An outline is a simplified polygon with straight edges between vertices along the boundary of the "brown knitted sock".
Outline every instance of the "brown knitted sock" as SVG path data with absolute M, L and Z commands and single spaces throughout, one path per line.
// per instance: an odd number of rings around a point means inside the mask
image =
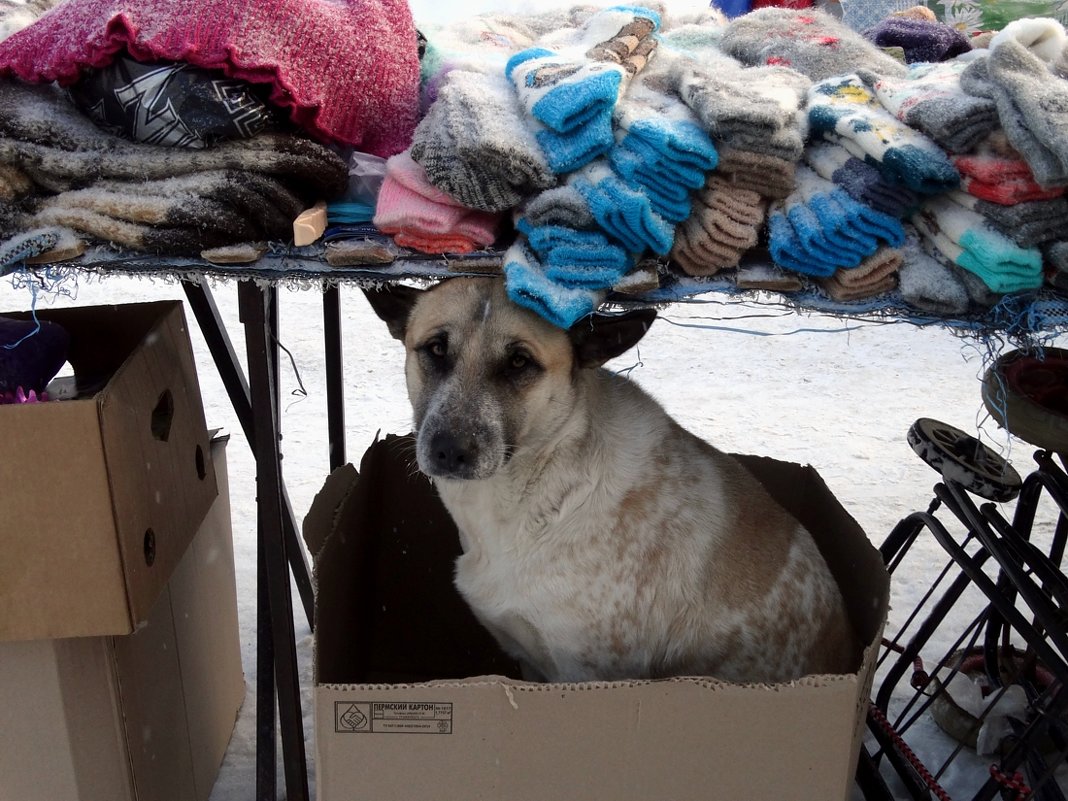
M 795 177 L 797 162 L 773 156 L 732 148 L 722 147 L 719 152 L 718 174 L 723 177 L 738 188 L 751 190 L 768 199 L 785 199 L 795 188 Z
M 743 254 L 757 243 L 759 230 L 764 221 L 766 213 L 766 201 L 757 192 L 734 185 L 713 172 L 708 178 L 704 188 L 695 194 L 691 216 L 676 228 L 676 245 L 671 255 L 687 273 L 693 275 L 711 275 L 723 269 L 737 266 Z
M 654 33 L 656 28 L 652 20 L 644 17 L 635 17 L 633 21 L 627 24 L 608 40 L 596 44 L 585 53 L 586 57 L 594 60 L 611 62 L 620 65 L 632 77 L 643 69 L 655 51 L 658 43 Z
M 829 278 L 820 280 L 821 287 L 835 301 L 849 301 L 873 297 L 893 289 L 897 286 L 897 272 L 903 261 L 902 253 L 897 248 L 883 247 L 855 268 L 839 269 Z

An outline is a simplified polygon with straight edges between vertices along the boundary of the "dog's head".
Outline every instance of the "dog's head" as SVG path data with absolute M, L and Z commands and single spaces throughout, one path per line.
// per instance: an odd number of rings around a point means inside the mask
M 549 444 L 565 424 L 573 410 L 582 370 L 598 367 L 636 344 L 651 324 L 656 312 L 647 308 L 616 315 L 591 315 L 565 331 L 509 301 L 500 278 L 453 278 L 425 291 L 399 285 L 364 291 L 377 315 L 385 321 L 392 335 L 405 344 L 407 386 L 414 413 L 418 466 L 428 476 L 451 479 L 485 479 L 493 476 L 517 451 Z

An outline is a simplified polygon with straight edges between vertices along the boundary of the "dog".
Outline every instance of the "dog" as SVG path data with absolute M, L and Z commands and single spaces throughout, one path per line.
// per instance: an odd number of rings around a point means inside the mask
M 553 682 L 707 676 L 740 682 L 778 682 L 810 674 L 850 672 L 860 664 L 860 649 L 836 583 L 808 530 L 784 510 L 739 462 L 684 429 L 633 382 L 601 366 L 639 342 L 655 318 L 655 309 L 588 317 L 566 331 L 512 302 L 498 277 L 456 277 L 425 290 L 402 286 L 364 291 L 373 309 L 406 349 L 405 378 L 414 415 L 417 467 L 430 477 L 459 531 L 463 553 L 455 564 L 455 584 L 480 621 L 523 668 L 523 677 Z

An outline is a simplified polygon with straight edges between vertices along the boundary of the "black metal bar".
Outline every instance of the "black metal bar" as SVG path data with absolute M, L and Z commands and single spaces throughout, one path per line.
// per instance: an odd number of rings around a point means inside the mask
M 246 439 L 250 444 L 253 440 L 251 403 L 249 397 L 249 387 L 235 350 L 227 333 L 210 289 L 203 284 L 187 280 L 182 283 L 188 302 L 208 347 Z
M 265 563 L 271 630 L 274 647 L 274 684 L 277 692 L 278 714 L 287 800 L 292 801 L 307 801 L 309 797 L 292 603 L 283 519 L 280 443 L 275 412 L 276 387 L 272 385 L 271 333 L 268 329 L 269 316 L 269 299 L 264 291 L 251 282 L 241 282 L 238 289 L 240 314 L 245 329 L 254 429 L 253 449 L 256 456 L 258 514 L 262 533 L 261 546 Z
M 856 784 L 865 801 L 894 801 L 894 797 L 880 772 L 877 763 L 863 746 L 859 754 L 857 770 L 855 776 Z
M 237 355 L 222 320 L 210 289 L 202 284 L 183 280 L 183 286 L 195 318 L 205 339 L 246 439 L 250 445 L 254 442 L 252 406 L 248 384 Z M 310 569 L 303 549 L 299 544 L 298 527 L 291 503 L 283 485 L 283 522 L 290 565 L 309 627 L 314 625 L 314 593 Z
M 274 679 L 274 650 L 268 589 L 269 584 L 264 553 L 262 527 L 258 527 L 257 582 L 256 671 L 256 801 L 277 801 L 277 744 L 276 699 Z
M 324 288 L 323 297 L 324 339 L 326 378 L 329 456 L 329 462 L 331 471 L 346 463 L 345 423 L 344 412 L 344 386 L 340 305 L 340 290 L 337 284 Z

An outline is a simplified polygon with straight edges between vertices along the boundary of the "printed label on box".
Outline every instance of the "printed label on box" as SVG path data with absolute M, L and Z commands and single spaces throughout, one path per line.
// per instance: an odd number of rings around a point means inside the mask
M 452 734 L 452 703 L 395 701 L 389 702 L 335 702 L 335 732 L 340 733 L 353 733 Z

